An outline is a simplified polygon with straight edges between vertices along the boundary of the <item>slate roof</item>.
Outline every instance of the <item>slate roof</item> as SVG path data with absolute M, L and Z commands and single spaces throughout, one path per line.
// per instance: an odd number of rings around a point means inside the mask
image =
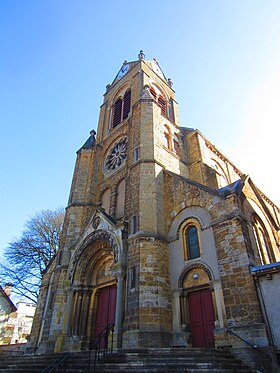
M 93 130 L 90 132 L 90 136 L 84 144 L 81 149 L 90 149 L 94 147 L 96 142 L 95 136 L 96 134 L 95 130 Z
M 274 272 L 279 272 L 280 270 L 280 262 L 276 262 L 272 263 L 259 266 L 254 267 L 250 267 L 250 273 L 253 275 L 257 275 Z
M 9 305 L 10 305 L 11 309 L 11 313 L 16 311 L 17 309 L 13 302 L 12 302 L 10 298 L 5 292 L 1 286 L 0 287 L 0 294 L 1 294 L 3 298 L 5 298 Z

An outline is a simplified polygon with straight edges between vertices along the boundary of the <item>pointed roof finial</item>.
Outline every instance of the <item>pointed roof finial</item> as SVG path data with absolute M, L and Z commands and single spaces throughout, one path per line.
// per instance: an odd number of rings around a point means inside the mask
M 96 132 L 95 130 L 91 130 L 90 132 L 90 136 L 83 146 L 82 147 L 81 149 L 89 149 L 94 147 L 96 142 L 96 137 L 95 139 Z
M 145 55 L 143 51 L 144 50 L 140 50 L 140 53 L 138 55 L 138 59 L 141 60 L 145 60 Z
M 169 78 L 168 79 L 168 83 L 171 88 L 172 88 L 173 84 L 172 80 Z

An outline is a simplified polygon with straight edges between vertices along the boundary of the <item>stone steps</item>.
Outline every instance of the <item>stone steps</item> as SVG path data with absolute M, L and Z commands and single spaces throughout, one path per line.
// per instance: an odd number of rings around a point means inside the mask
M 213 349 L 144 349 L 140 350 L 121 350 L 114 352 L 108 354 L 105 362 L 101 356 L 94 373 L 143 373 L 147 372 L 152 373 L 164 372 L 177 373 L 193 373 L 197 372 L 226 373 L 252 373 L 252 371 L 242 365 L 240 361 L 234 358 L 228 353 L 224 351 Z M 23 373 L 39 373 L 57 359 L 63 354 L 46 354 L 44 355 L 23 356 L 0 358 L 0 373 L 4 372 Z M 84 351 L 83 352 L 71 353 L 67 361 L 67 365 L 60 369 L 59 372 L 72 373 L 82 373 L 93 372 L 94 352 Z
M 230 373 L 237 372 L 250 372 L 250 370 L 242 365 L 240 361 L 235 359 L 227 352 L 214 349 L 188 349 L 146 349 L 142 350 L 123 350 L 106 355 L 106 362 L 99 362 L 97 372 L 103 373 L 130 372 L 138 373 L 143 372 L 214 372 L 226 372 Z
M 52 353 L 52 354 L 37 355 L 11 356 L 6 356 L 0 357 L 0 372 L 27 373 L 37 373 L 41 372 L 44 368 L 48 366 L 57 359 L 63 355 L 60 353 L 56 354 Z

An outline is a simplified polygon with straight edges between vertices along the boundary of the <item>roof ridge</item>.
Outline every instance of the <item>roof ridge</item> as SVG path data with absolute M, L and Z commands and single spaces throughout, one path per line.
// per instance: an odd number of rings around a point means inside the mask
M 187 183 L 191 185 L 195 186 L 208 192 L 215 195 L 223 198 L 225 197 L 224 193 L 219 190 L 212 188 L 198 182 L 181 175 L 175 173 L 171 171 L 164 170 L 164 171 L 172 176 L 174 176 L 181 179 Z

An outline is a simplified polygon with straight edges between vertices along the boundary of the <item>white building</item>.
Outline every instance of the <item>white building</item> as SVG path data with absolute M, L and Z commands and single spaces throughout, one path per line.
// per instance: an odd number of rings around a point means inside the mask
M 15 318 L 9 319 L 10 322 L 14 324 L 14 329 L 13 336 L 11 342 L 12 343 L 23 343 L 27 342 L 27 339 L 30 334 L 32 326 L 34 314 L 35 313 L 36 305 L 31 303 L 21 301 L 16 304 L 17 308 L 17 313 L 16 311 L 17 317 Z

